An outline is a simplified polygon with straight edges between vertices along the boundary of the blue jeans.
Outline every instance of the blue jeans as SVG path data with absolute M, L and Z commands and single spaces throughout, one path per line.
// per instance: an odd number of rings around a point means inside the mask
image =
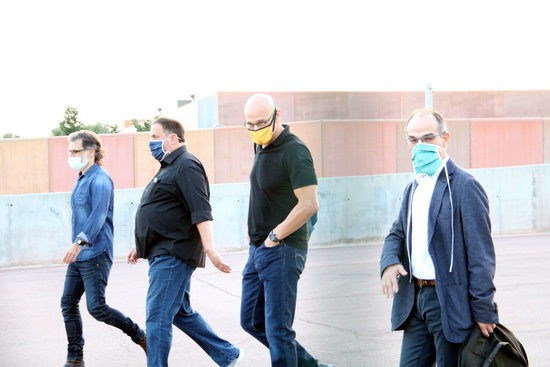
M 297 297 L 297 287 L 300 276 L 304 268 L 307 256 L 307 250 L 295 248 L 287 244 L 283 243 L 274 247 L 265 247 L 265 243 L 258 247 L 250 245 L 248 261 L 243 271 L 241 312 L 241 325 L 243 329 L 269 348 L 272 366 L 276 367 L 318 366 L 317 361 L 295 340 L 296 334 L 292 327 L 294 319 Z
M 168 367 L 168 356 L 170 351 L 172 339 L 172 323 L 191 338 L 220 366 L 226 366 L 239 356 L 240 350 L 227 341 L 219 337 L 201 315 L 192 309 L 190 303 L 190 289 L 191 277 L 195 268 L 172 256 L 160 256 L 149 259 L 149 286 L 146 303 L 147 355 L 149 367 Z
M 112 263 L 105 252 L 100 255 L 84 261 L 73 262 L 68 265 L 61 302 L 61 307 L 68 340 L 68 352 L 67 359 L 78 360 L 83 359 L 84 340 L 83 336 L 81 315 L 79 309 L 79 303 L 84 291 L 86 294 L 87 310 L 97 320 L 118 328 L 129 336 L 137 343 L 143 338 L 144 332 L 132 320 L 116 310 L 108 306 L 105 302 L 105 292 Z
M 458 364 L 458 359 L 461 343 L 451 343 L 444 337 L 441 321 L 441 310 L 435 287 L 426 287 L 420 288 L 416 285 L 415 303 L 413 309 L 409 318 L 404 325 L 404 331 L 402 345 L 400 365 L 402 367 L 432 366 L 436 361 L 438 367 L 456 367 Z

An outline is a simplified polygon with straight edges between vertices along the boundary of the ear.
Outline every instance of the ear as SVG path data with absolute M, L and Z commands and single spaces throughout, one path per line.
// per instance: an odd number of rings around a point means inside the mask
M 442 137 L 444 141 L 443 143 L 443 147 L 446 148 L 447 148 L 447 146 L 451 136 L 451 133 L 450 132 L 446 132 Z
M 88 151 L 89 159 L 94 161 L 95 163 L 95 157 L 96 149 L 89 149 Z

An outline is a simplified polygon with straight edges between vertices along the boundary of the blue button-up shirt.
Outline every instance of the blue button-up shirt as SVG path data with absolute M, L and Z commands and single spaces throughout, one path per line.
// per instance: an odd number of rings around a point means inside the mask
M 84 245 L 76 260 L 79 261 L 87 260 L 106 252 L 112 261 L 113 255 L 113 215 L 114 189 L 112 180 L 106 171 L 96 163 L 87 170 L 85 174 L 80 175 L 74 188 L 71 197 L 72 215 L 72 237 L 73 243 L 78 238 L 82 239 L 92 246 Z

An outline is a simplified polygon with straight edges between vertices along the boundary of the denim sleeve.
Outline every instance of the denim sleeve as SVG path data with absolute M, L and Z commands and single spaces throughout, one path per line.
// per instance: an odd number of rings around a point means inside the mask
M 84 239 L 88 243 L 93 244 L 105 223 L 109 210 L 113 193 L 113 184 L 109 177 L 101 175 L 97 175 L 92 181 L 90 185 L 90 189 L 91 211 L 87 219 L 82 228 L 82 232 L 75 237 Z
M 209 190 L 205 172 L 198 165 L 192 165 L 184 168 L 180 171 L 177 180 L 177 189 L 182 196 L 184 201 L 188 208 L 191 216 L 192 225 L 213 219 L 211 211 L 211 206 L 209 200 Z

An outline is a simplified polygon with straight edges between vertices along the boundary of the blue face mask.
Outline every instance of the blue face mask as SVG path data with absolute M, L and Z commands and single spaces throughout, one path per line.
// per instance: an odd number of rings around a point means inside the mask
M 420 174 L 422 173 L 431 176 L 435 173 L 442 164 L 442 160 L 438 150 L 439 146 L 437 145 L 425 143 L 419 143 L 412 149 L 412 159 L 416 174 Z
M 149 140 L 149 145 L 151 152 L 153 156 L 156 160 L 161 161 L 165 154 L 166 153 L 163 148 L 163 141 L 165 140 L 151 140 L 150 142 Z

